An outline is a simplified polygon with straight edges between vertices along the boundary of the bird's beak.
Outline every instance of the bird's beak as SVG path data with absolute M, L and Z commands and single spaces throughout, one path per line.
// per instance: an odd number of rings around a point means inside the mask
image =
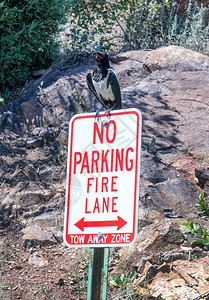
M 96 54 L 96 59 L 102 59 L 102 57 L 98 54 Z
M 102 57 L 99 52 L 95 52 L 94 55 L 95 59 L 97 60 L 101 60 L 102 58 Z

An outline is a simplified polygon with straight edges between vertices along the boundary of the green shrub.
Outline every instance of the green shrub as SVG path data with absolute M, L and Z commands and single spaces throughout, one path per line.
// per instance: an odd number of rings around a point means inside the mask
M 56 53 L 57 45 L 55 38 L 60 29 L 60 24 L 64 23 L 66 11 L 68 6 L 68 0 L 6 0 L 2 1 L 0 0 L 0 74 L 0 90 L 13 89 L 23 84 L 34 69 L 40 67 Z
M 203 6 L 199 7 L 196 2 L 189 2 L 187 9 L 183 17 L 180 15 L 175 0 L 137 0 L 101 1 L 93 0 L 89 2 L 82 0 L 73 0 L 71 5 L 72 25 L 72 30 L 70 36 L 70 50 L 72 45 L 77 47 L 77 52 L 81 53 L 86 51 L 86 46 L 91 49 L 100 48 L 106 50 L 120 45 L 123 50 L 138 49 L 154 49 L 161 46 L 173 45 L 180 45 L 209 55 L 208 39 L 209 25 L 206 25 L 205 18 L 208 8 Z M 77 38 L 79 31 L 79 37 L 84 36 L 86 43 L 83 48 L 82 41 Z M 71 43 L 73 39 L 76 39 L 77 45 Z M 120 31 L 120 37 L 117 36 Z M 75 33 L 75 26 L 77 31 Z
M 191 244 L 193 245 L 204 246 L 209 246 L 209 234 L 208 229 L 200 225 L 197 227 L 194 223 L 192 219 L 192 221 L 188 220 L 189 221 L 184 221 L 184 224 L 179 226 L 189 229 L 187 230 L 190 230 L 184 233 L 186 235 L 191 235 L 195 237 Z M 200 214 L 202 218 L 206 218 L 209 217 L 209 206 L 206 200 L 205 198 L 204 200 L 204 193 L 200 193 L 198 197 L 195 198 L 199 201 L 196 204 L 197 207 L 201 208 L 201 211 L 198 212 L 199 216 Z
M 130 14 L 126 21 L 128 25 L 126 31 L 130 45 L 132 49 L 140 49 L 149 48 L 154 49 L 161 46 L 173 45 L 180 45 L 193 50 L 209 54 L 208 45 L 208 38 L 209 26 L 205 24 L 205 16 L 208 8 L 198 7 L 197 2 L 193 3 L 189 2 L 185 15 L 181 17 L 178 13 L 178 8 L 173 0 L 169 2 L 165 0 L 157 1 L 162 3 L 158 4 L 155 0 L 138 0 L 133 10 L 132 14 Z
M 202 194 L 199 194 L 199 196 L 195 198 L 199 201 L 196 204 L 196 206 L 200 208 L 202 210 L 198 211 L 199 216 L 200 214 L 202 218 L 206 218 L 209 217 L 209 204 L 206 200 L 205 198 L 204 200 L 204 193 L 200 193 Z
M 194 245 L 205 246 L 209 246 L 209 236 L 207 228 L 204 227 L 200 225 L 198 227 L 193 223 L 195 222 L 191 221 L 187 220 L 189 221 L 184 221 L 184 225 L 180 225 L 178 226 L 184 227 L 190 230 L 184 233 L 186 235 L 191 235 L 195 237 L 191 244 Z

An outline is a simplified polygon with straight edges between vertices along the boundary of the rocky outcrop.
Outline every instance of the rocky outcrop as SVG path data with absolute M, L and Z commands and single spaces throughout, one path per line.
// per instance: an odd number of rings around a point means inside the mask
M 208 196 L 209 182 L 208 176 L 209 128 L 209 57 L 181 47 L 171 46 L 153 50 L 131 51 L 112 56 L 111 63 L 119 78 L 123 99 L 123 108 L 135 107 L 141 110 L 143 118 L 143 129 L 139 213 L 139 232 L 135 244 L 130 247 L 119 249 L 119 262 L 112 271 L 117 273 L 124 264 L 138 273 L 136 289 L 141 293 L 150 291 L 152 295 L 156 297 L 161 294 L 164 299 L 194 299 L 206 292 L 209 273 L 207 267 L 207 248 L 198 250 L 190 247 L 190 242 L 183 234 L 178 225 L 189 219 L 207 227 L 208 221 L 199 217 L 195 205 L 197 201 L 196 197 L 203 192 Z M 1 185 L 0 206 L 0 226 L 4 229 L 17 220 L 21 223 L 24 246 L 31 245 L 35 246 L 56 245 L 62 242 L 61 232 L 63 223 L 68 128 L 68 122 L 75 113 L 96 110 L 99 105 L 88 91 L 85 76 L 93 67 L 93 61 L 87 61 L 72 69 L 65 66 L 49 69 L 39 78 L 30 81 L 23 90 L 17 105 L 9 106 L 0 114 L 1 131 L 0 136 L 0 181 Z M 30 257 L 30 264 L 47 265 L 47 262 L 38 259 L 36 255 Z

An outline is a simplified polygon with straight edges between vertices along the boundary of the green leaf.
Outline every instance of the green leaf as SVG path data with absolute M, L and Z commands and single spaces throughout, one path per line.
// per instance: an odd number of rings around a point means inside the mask
M 120 279 L 122 283 L 124 280 L 125 275 L 123 274 L 121 274 Z
M 203 244 L 203 245 L 208 246 L 209 245 L 209 241 L 205 241 L 204 239 Z
M 199 239 L 194 239 L 196 240 L 192 241 L 192 245 L 203 245 L 203 240 Z
M 190 232 L 186 232 L 183 234 L 188 235 L 194 235 L 194 232 L 188 231 Z
M 116 287 L 119 287 L 119 285 L 117 281 L 117 277 L 112 274 L 110 274 L 110 284 Z
M 4 100 L 0 95 L 0 105 L 4 105 L 5 104 Z
M 196 233 L 197 229 L 197 227 L 194 223 L 193 225 L 193 229 Z
M 187 223 L 185 219 L 184 221 L 184 225 L 187 226 Z

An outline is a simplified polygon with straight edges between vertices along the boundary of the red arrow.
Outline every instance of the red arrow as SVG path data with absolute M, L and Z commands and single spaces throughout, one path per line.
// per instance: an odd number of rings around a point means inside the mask
M 77 226 L 81 231 L 84 231 L 84 227 L 102 227 L 113 226 L 117 226 L 117 230 L 121 229 L 127 222 L 120 217 L 118 215 L 117 219 L 118 218 L 117 220 L 103 221 L 84 221 L 84 217 L 78 221 L 78 222 L 73 225 Z

